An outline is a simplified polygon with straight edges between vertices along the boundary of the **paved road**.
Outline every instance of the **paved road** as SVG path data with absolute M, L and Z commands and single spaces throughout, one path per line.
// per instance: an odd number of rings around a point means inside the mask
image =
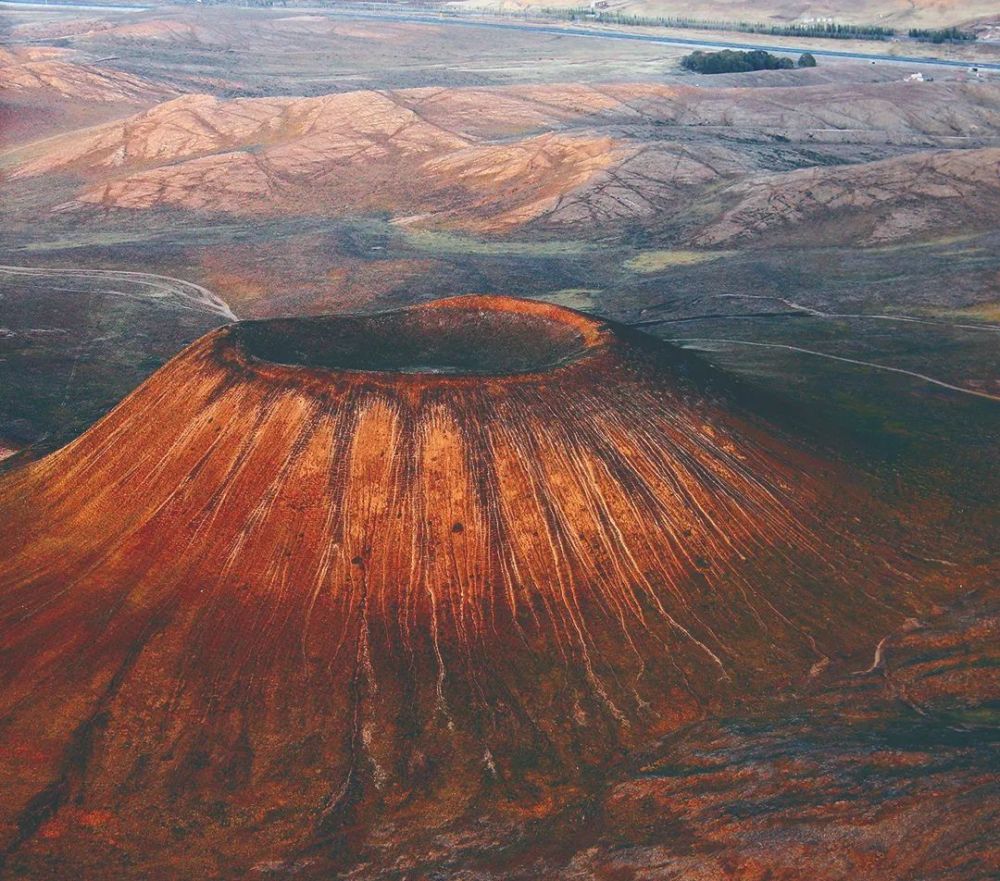
M 135 5 L 121 6 L 105 4 L 84 4 L 55 2 L 51 3 L 34 0 L 1 0 L 0 9 L 7 7 L 23 7 L 33 9 L 42 9 L 52 11 L 60 11 L 64 9 L 75 11 L 129 12 L 149 11 L 153 7 Z
M 784 46 L 776 43 L 762 43 L 727 40 L 723 38 L 711 40 L 661 36 L 594 27 L 573 27 L 554 24 L 502 21 L 456 15 L 411 13 L 403 11 L 378 11 L 362 9 L 302 6 L 292 7 L 252 8 L 247 11 L 265 14 L 278 13 L 285 15 L 300 13 L 325 14 L 349 19 L 391 21 L 498 30 L 512 30 L 556 36 L 595 39 L 628 40 L 666 46 L 717 49 L 757 49 L 779 54 L 796 55 L 808 52 L 817 57 L 834 58 L 882 63 L 918 65 L 964 69 L 975 67 L 982 71 L 1000 72 L 1000 63 L 930 58 L 915 56 L 854 52 L 829 48 Z M 102 6 L 70 3 L 40 3 L 35 0 L 0 0 L 0 7 L 24 6 L 38 8 L 94 11 Z M 102 7 L 110 11 L 147 11 L 153 7 L 139 5 L 132 7 L 114 6 Z

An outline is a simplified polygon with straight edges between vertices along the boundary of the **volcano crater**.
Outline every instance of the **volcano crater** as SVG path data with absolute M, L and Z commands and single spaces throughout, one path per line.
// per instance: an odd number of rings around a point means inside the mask
M 442 302 L 426 307 L 363 315 L 308 317 L 243 322 L 230 328 L 229 337 L 244 359 L 293 367 L 339 371 L 493 377 L 547 372 L 577 360 L 601 347 L 601 327 L 574 314 L 525 301 L 471 296 Z
M 876 500 L 782 430 L 728 403 L 738 391 L 678 350 L 608 321 L 533 301 L 471 295 L 382 314 L 243 322 L 212 331 L 183 351 L 76 441 L 0 481 L 0 775 L 11 794 L 0 803 L 0 845 L 34 879 L 101 853 L 101 878 L 189 878 L 187 854 L 198 849 L 245 877 L 277 855 L 323 854 L 325 879 L 378 843 L 379 829 L 441 829 L 479 809 L 503 822 L 545 792 L 540 815 L 555 817 L 596 771 L 702 717 L 808 679 L 829 663 L 859 670 L 884 635 L 924 612 L 939 587 L 895 538 Z M 118 872 L 90 817 L 105 816 L 143 859 Z M 162 829 L 192 829 L 183 849 Z

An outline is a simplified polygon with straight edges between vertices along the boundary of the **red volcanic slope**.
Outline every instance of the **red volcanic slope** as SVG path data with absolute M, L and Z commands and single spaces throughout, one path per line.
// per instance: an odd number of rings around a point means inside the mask
M 243 877 L 248 869 L 321 851 L 346 859 L 362 854 L 370 837 L 446 823 L 475 807 L 518 816 L 547 814 L 599 764 L 732 698 L 778 687 L 828 659 L 865 652 L 911 612 L 916 579 L 870 537 L 852 538 L 844 526 L 866 510 L 829 479 L 830 470 L 705 396 L 693 361 L 673 349 L 568 310 L 504 298 L 466 297 L 374 316 L 245 322 L 214 331 L 184 351 L 77 441 L 0 482 L 0 779 L 0 846 L 23 877 L 52 878 L 86 865 L 101 878 Z

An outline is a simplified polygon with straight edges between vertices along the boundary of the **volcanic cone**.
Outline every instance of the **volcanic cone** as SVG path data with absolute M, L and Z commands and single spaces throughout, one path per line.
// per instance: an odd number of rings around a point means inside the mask
M 676 349 L 565 309 L 506 298 L 463 297 L 372 316 L 304 318 L 239 323 L 211 332 L 180 354 L 78 440 L 0 482 L 0 778 L 0 844 L 24 877 L 58 877 L 71 866 L 89 866 L 103 878 L 242 877 L 255 866 L 308 864 L 315 854 L 361 853 L 371 838 L 447 822 L 487 803 L 522 815 L 555 810 L 559 792 L 585 784 L 589 770 L 730 700 L 801 680 L 826 659 L 871 652 L 879 636 L 907 617 L 913 577 L 866 534 L 869 503 L 843 485 L 834 467 L 800 451 L 758 420 L 736 415 L 711 372 Z

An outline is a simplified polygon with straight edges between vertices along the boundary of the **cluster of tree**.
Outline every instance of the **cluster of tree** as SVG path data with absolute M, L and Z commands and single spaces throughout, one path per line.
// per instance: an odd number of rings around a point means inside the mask
M 885 40 L 894 36 L 896 32 L 894 28 L 875 25 L 857 24 L 845 24 L 830 22 L 814 22 L 816 23 L 767 26 L 768 30 L 759 32 L 783 36 L 794 36 L 842 39 Z
M 764 70 L 790 69 L 796 66 L 791 58 L 778 56 L 762 50 L 740 51 L 726 49 L 716 52 L 706 52 L 698 50 L 682 58 L 681 65 L 685 69 L 703 74 L 736 73 Z M 797 61 L 798 67 L 816 67 L 816 58 L 810 53 L 804 53 Z
M 939 44 L 948 42 L 976 41 L 976 34 L 969 32 L 963 31 L 956 27 L 938 29 L 910 29 L 908 33 L 909 37 L 924 42 Z
M 847 39 L 884 40 L 896 34 L 894 29 L 875 25 L 845 24 L 826 22 L 781 25 L 743 21 L 716 21 L 682 17 L 658 17 L 637 15 L 611 10 L 583 8 L 565 9 L 545 7 L 540 11 L 548 17 L 565 18 L 573 21 L 597 17 L 603 22 L 629 26 L 661 27 L 740 32 L 782 36 Z

